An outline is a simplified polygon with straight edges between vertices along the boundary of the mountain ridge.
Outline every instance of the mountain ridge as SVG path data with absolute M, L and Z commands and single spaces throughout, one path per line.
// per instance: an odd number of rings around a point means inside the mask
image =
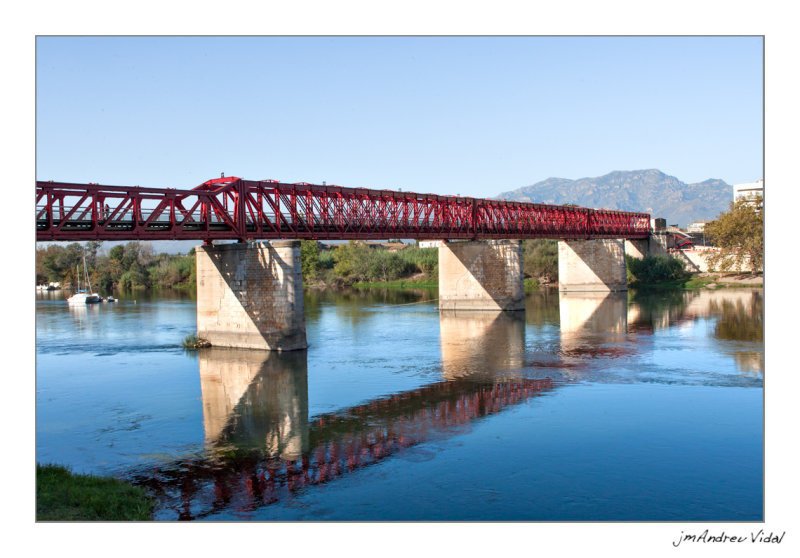
M 531 185 L 500 193 L 494 198 L 537 203 L 558 204 L 574 203 L 579 206 L 650 213 L 652 217 L 665 217 L 669 224 L 677 224 L 684 227 L 695 221 L 715 219 L 722 212 L 727 211 L 733 198 L 732 186 L 720 179 L 710 178 L 703 181 L 688 184 L 657 169 L 628 170 L 614 170 L 602 176 L 573 179 L 551 177 Z

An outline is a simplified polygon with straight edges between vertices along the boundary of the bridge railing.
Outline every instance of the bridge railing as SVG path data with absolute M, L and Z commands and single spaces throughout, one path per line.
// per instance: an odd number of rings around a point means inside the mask
M 271 181 L 250 181 L 231 178 L 210 181 L 192 190 L 109 186 L 45 182 L 37 182 L 36 220 L 38 240 L 125 239 L 241 239 L 300 238 L 338 239 L 397 238 L 600 238 L 611 237 L 646 238 L 649 234 L 649 214 L 471 198 L 304 184 L 288 184 Z

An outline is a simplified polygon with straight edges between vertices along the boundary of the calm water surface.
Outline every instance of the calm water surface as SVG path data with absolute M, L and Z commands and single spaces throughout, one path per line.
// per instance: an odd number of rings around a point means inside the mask
M 278 354 L 216 348 L 191 353 L 180 348 L 181 339 L 196 330 L 195 303 L 191 295 L 143 295 L 79 309 L 69 308 L 60 295 L 40 294 L 37 300 L 37 461 L 66 464 L 76 472 L 118 476 L 148 487 L 159 501 L 156 519 L 265 520 L 308 520 L 763 521 L 763 299 L 760 291 L 738 290 L 596 296 L 543 290 L 528 295 L 526 312 L 439 313 L 434 290 L 305 294 L 308 351 Z

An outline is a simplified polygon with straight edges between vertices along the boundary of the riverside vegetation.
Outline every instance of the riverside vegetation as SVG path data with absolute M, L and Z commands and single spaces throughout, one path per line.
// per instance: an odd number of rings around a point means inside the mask
M 91 285 L 101 292 L 109 292 L 115 289 L 192 288 L 196 287 L 196 277 L 194 248 L 186 255 L 155 254 L 151 243 L 134 241 L 112 247 L 106 255 L 100 253 L 101 241 L 89 241 L 82 245 L 78 243 L 71 243 L 64 246 L 55 244 L 36 248 L 36 283 L 60 282 L 63 286 L 77 285 L 78 273 L 82 274 L 82 262 L 85 254 Z
M 76 273 L 82 270 L 82 260 L 85 253 L 91 283 L 100 291 L 171 288 L 192 290 L 197 287 L 194 247 L 185 255 L 156 254 L 149 243 L 136 241 L 112 247 L 107 254 L 101 254 L 101 242 L 91 241 L 84 244 L 74 243 L 63 246 L 55 244 L 36 249 L 36 277 L 38 283 L 57 282 L 70 287 L 77 283 Z M 393 241 L 383 245 L 352 241 L 345 244 L 327 245 L 304 239 L 301 243 L 301 264 L 304 283 L 308 288 L 374 287 L 387 288 L 434 288 L 438 286 L 438 248 L 421 248 L 417 245 Z M 649 256 L 641 260 L 626 257 L 628 281 L 632 286 L 659 285 L 663 287 L 690 288 L 706 284 L 686 272 L 681 261 L 667 256 Z M 556 239 L 523 240 L 522 252 L 526 291 L 558 282 L 558 249 Z
M 378 245 L 353 241 L 333 247 L 323 246 L 314 241 L 301 241 L 301 258 L 304 283 L 312 287 L 333 287 L 354 286 L 360 288 L 379 287 L 383 288 L 438 287 L 438 248 L 421 248 L 417 245 L 403 245 L 399 240 L 387 243 L 391 249 Z M 532 288 L 542 283 L 549 283 L 557 281 L 558 267 L 557 242 L 553 240 L 538 240 L 523 241 L 523 267 L 527 276 L 526 287 Z

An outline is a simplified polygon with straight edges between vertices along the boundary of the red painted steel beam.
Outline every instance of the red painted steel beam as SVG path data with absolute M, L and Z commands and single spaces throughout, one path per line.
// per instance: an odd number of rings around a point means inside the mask
M 111 240 L 195 240 L 310 239 L 329 240 L 406 238 L 427 239 L 514 239 L 537 238 L 580 239 L 615 238 L 647 238 L 650 233 L 650 214 L 507 201 L 299 183 L 293 184 L 270 181 L 249 181 L 234 176 L 210 180 L 191 190 L 77 184 L 37 181 L 36 221 L 38 241 Z

